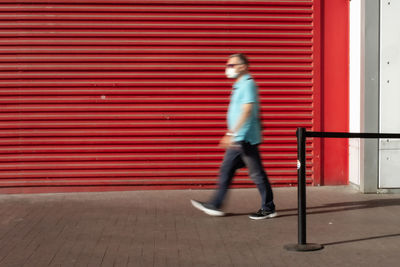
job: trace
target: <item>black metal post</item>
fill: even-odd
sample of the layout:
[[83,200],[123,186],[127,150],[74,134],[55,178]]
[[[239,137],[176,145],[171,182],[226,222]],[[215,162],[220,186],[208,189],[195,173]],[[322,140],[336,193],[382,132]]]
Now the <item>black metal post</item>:
[[319,244],[309,243],[306,242],[306,129],[302,127],[297,129],[296,135],[297,137],[298,159],[297,163],[298,181],[298,244],[293,244],[285,245],[285,249],[292,251],[312,251],[319,250],[323,248],[323,246]]
[[305,135],[306,129],[304,128],[298,128],[296,133],[297,137],[298,157],[298,165],[297,169],[298,175],[298,244],[302,244],[302,245],[306,244],[306,133]]
[[334,132],[307,132],[305,128],[299,127],[296,133],[297,138],[298,160],[297,164],[298,174],[298,243],[285,245],[284,248],[291,251],[308,251],[319,250],[323,248],[323,245],[312,243],[306,243],[306,137],[331,138],[386,138],[388,139],[393,138],[400,139],[400,133],[356,133]]

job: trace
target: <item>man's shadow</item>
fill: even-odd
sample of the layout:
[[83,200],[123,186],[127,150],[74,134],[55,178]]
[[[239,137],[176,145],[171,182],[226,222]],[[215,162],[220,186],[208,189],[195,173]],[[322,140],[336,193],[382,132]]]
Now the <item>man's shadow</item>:
[[[320,206],[315,206],[307,207],[307,214],[311,215],[314,214],[332,213],[333,212],[347,211],[365,209],[382,207],[395,206],[400,206],[400,197],[395,199],[377,199],[361,201],[357,201],[341,202],[325,204]],[[298,208],[292,208],[290,209],[284,209],[278,211],[280,212],[288,212],[297,211]],[[283,214],[279,217],[297,216],[297,212],[295,213],[287,214]]]
[[[306,207],[307,211],[307,215],[319,214],[355,210],[373,208],[393,206],[400,206],[400,197],[395,199],[378,199],[361,201],[357,201],[341,202],[325,204],[320,206],[316,206]],[[291,208],[289,209],[282,209],[276,210],[279,214],[278,218],[297,216],[297,208]],[[240,216],[247,215],[250,213],[227,213],[226,216]]]
[[[307,207],[307,215],[330,213],[336,212],[357,210],[364,209],[384,207],[395,206],[400,206],[400,197],[395,199],[378,199],[359,201],[353,201],[332,203],[316,206]],[[326,246],[343,244],[357,242],[380,239],[396,237],[400,237],[400,233],[394,233],[396,234],[391,234],[374,236],[363,238],[348,240],[332,242],[323,244],[322,245]],[[280,215],[272,220],[275,220],[280,218],[297,216],[297,208],[291,208],[290,209],[286,209],[276,210]],[[227,214],[227,216],[233,216],[248,215],[243,213],[244,214]]]

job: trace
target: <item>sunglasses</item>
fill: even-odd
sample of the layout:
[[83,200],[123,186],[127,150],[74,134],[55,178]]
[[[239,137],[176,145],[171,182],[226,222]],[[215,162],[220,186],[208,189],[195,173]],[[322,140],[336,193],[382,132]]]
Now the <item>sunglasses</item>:
[[241,64],[226,64],[226,67],[231,68],[237,65],[243,65],[243,63],[239,63]]

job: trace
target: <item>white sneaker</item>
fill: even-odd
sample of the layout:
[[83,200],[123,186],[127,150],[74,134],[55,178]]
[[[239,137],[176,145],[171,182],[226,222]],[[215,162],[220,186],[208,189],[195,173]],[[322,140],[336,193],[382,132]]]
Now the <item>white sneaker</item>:
[[206,203],[198,202],[200,201],[191,200],[191,204],[196,208],[211,216],[224,216],[225,214],[225,213],[218,209],[217,209],[210,204]]

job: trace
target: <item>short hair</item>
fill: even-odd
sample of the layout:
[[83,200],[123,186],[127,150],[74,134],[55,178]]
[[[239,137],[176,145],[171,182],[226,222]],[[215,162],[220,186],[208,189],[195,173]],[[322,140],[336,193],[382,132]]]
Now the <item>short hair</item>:
[[249,61],[246,55],[242,53],[235,53],[237,54],[233,54],[230,56],[228,57],[231,58],[236,57],[240,59],[238,60],[240,60],[242,64],[244,64],[248,66],[249,65]]

